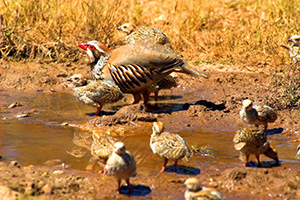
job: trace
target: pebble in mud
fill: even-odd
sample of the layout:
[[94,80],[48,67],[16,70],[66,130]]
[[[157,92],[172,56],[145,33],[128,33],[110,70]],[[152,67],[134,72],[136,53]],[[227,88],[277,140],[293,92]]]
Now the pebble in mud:
[[20,168],[22,166],[16,161],[11,161],[9,165],[11,167],[16,167]]

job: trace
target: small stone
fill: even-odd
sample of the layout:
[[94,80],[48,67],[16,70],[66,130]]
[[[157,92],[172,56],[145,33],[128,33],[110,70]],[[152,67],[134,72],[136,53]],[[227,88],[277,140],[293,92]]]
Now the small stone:
[[31,116],[27,113],[23,114],[20,114],[15,117],[19,118],[23,118]]
[[14,167],[18,167],[19,169],[20,165],[17,161],[11,161],[9,165],[9,166]]
[[52,88],[49,90],[52,92],[56,92],[56,90]]
[[42,191],[46,194],[51,194],[52,193],[52,189],[47,183],[42,189]]
[[59,175],[64,173],[64,171],[60,170],[57,170],[53,171],[53,174],[59,174]]
[[24,105],[19,102],[15,102],[11,104],[6,108],[11,109],[15,107],[22,106]]
[[68,122],[64,122],[59,125],[63,126],[68,126],[70,124]]

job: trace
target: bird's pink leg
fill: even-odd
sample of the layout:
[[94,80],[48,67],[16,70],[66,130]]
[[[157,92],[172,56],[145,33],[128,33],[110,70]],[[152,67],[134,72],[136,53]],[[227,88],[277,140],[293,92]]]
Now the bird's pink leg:
[[148,105],[150,93],[149,93],[147,89],[146,91],[142,93],[142,94],[144,98],[144,104],[147,108]]
[[161,170],[160,169],[160,173],[163,173],[164,172],[168,162],[168,159],[165,158],[164,160],[164,164]]
[[133,189],[130,183],[129,179],[130,178],[126,179],[126,182],[130,192],[132,193],[133,191]]
[[104,164],[104,166],[102,176],[107,176],[107,172],[105,166]]
[[140,102],[141,98],[141,97],[140,93],[135,93],[134,95],[133,93],[134,99],[133,105],[134,104],[138,104]]
[[262,167],[262,165],[259,158],[259,154],[254,155],[256,156],[257,162],[257,167]]
[[159,91],[156,91],[154,92],[155,96],[155,101],[158,101],[158,95]]
[[99,105],[97,108],[97,110],[95,114],[97,116],[99,116],[102,108],[102,105]]
[[121,186],[120,188],[121,183],[121,179],[116,180],[118,181],[118,191],[120,194],[121,191],[120,190]]
[[246,161],[245,166],[247,166],[245,167],[250,166],[249,161],[249,159],[250,155],[246,155]]
[[174,165],[174,171],[177,172],[177,168],[178,160],[175,160]]
[[267,123],[264,127],[264,131],[266,134],[267,127],[268,129],[268,125]]

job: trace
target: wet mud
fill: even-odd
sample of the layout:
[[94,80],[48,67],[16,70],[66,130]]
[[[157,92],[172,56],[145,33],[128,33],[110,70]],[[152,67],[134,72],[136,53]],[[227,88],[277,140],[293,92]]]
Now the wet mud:
[[[270,76],[268,71],[255,72],[250,69],[242,69],[234,70],[230,67],[218,71],[216,66],[200,66],[207,69],[208,79],[198,79],[179,74],[179,86],[169,91],[161,91],[158,102],[150,101],[151,107],[146,109],[142,104],[130,105],[133,99],[129,94],[120,102],[104,107],[100,117],[94,116],[95,109],[78,102],[72,94],[72,90],[65,82],[66,77],[79,70],[81,66],[44,68],[35,62],[35,68],[40,76],[14,76],[10,75],[1,80],[0,103],[0,153],[2,158],[0,164],[0,193],[12,199],[16,198],[59,199],[127,199],[129,195],[133,199],[151,198],[162,199],[183,199],[185,189],[182,184],[188,177],[195,176],[200,179],[203,185],[213,187],[221,192],[229,199],[299,199],[299,189],[300,174],[299,161],[295,159],[296,149],[298,143],[299,111],[279,110],[279,119],[270,125],[267,131],[268,139],[278,152],[281,163],[277,168],[269,158],[262,156],[263,168],[256,168],[254,161],[247,169],[239,159],[239,153],[234,149],[232,140],[236,130],[249,126],[242,123],[238,114],[243,99],[250,98],[256,103],[270,103]],[[135,192],[130,195],[127,187],[123,186],[121,195],[116,193],[117,183],[113,177],[101,177],[103,167],[97,163],[91,166],[90,148],[93,134],[106,134],[124,142],[137,161],[137,175],[131,179]],[[159,174],[163,161],[151,152],[149,144],[153,121],[162,121],[167,131],[180,134],[187,142],[192,152],[192,156],[189,162],[180,161],[177,174],[170,162],[165,173]],[[16,66],[10,63],[4,73],[9,74]],[[38,80],[48,76],[52,78],[51,83]],[[26,71],[26,64],[17,67]],[[21,80],[16,84],[17,79]]]

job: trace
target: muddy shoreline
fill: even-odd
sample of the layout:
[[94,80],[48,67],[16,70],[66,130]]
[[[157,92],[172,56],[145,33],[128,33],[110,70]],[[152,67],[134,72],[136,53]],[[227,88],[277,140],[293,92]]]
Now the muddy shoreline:
[[[209,79],[196,79],[179,74],[179,81],[180,87],[172,89],[172,91],[163,91],[159,94],[163,96],[158,103],[158,107],[146,112],[142,118],[148,121],[130,123],[132,116],[123,119],[124,123],[113,126],[109,124],[97,123],[98,118],[87,116],[68,121],[63,121],[90,132],[94,130],[103,131],[109,129],[120,137],[139,135],[138,131],[142,128],[151,133],[151,120],[158,120],[163,122],[169,131],[178,132],[201,130],[214,134],[221,130],[231,132],[247,126],[241,122],[238,115],[241,105],[241,101],[246,98],[252,99],[256,103],[271,103],[273,92],[270,88],[271,76],[268,69],[261,69],[255,70],[247,68],[227,66],[222,67],[201,65],[200,70],[206,69]],[[194,176],[198,177],[204,185],[214,187],[222,192],[229,199],[300,199],[299,194],[300,170],[297,165],[287,166],[284,159],[281,166],[270,168],[245,168],[240,161],[233,165],[214,166],[214,161],[210,166],[185,164],[188,168],[183,168],[183,173],[176,174],[172,172],[172,168],[162,175],[158,175],[158,167],[152,171],[144,170],[145,166],[141,167],[136,176],[131,179],[137,191],[132,195],[134,199],[149,198],[166,199],[183,199],[184,188],[182,184],[187,177]],[[74,170],[70,167],[38,165],[31,165],[13,164],[3,154],[4,158],[0,163],[0,170],[2,175],[0,179],[0,194],[4,194],[13,199],[17,195],[25,199],[35,197],[42,199],[127,199],[126,188],[123,195],[117,195],[116,190],[116,183],[112,177],[101,177],[97,171]],[[45,65],[37,63],[26,63],[22,64],[10,63],[3,63],[1,72],[0,95],[10,97],[17,93],[36,94],[57,94],[61,92],[72,94],[71,88],[65,83],[65,79],[71,74],[84,71],[87,65],[72,64],[68,66]],[[279,110],[279,119],[274,123],[269,125],[268,134],[280,134],[290,143],[294,145],[298,144],[299,116],[299,110]],[[5,123],[19,114],[31,111],[33,116],[35,115],[30,105],[25,105],[11,109],[6,108],[14,102],[14,98],[7,98],[0,101],[0,113],[2,120],[0,125]],[[129,95],[124,101],[123,106],[117,105],[112,112],[119,112],[124,105],[128,105],[132,100]],[[38,108],[36,112],[44,112]],[[200,173],[195,172],[195,169],[200,170]]]

